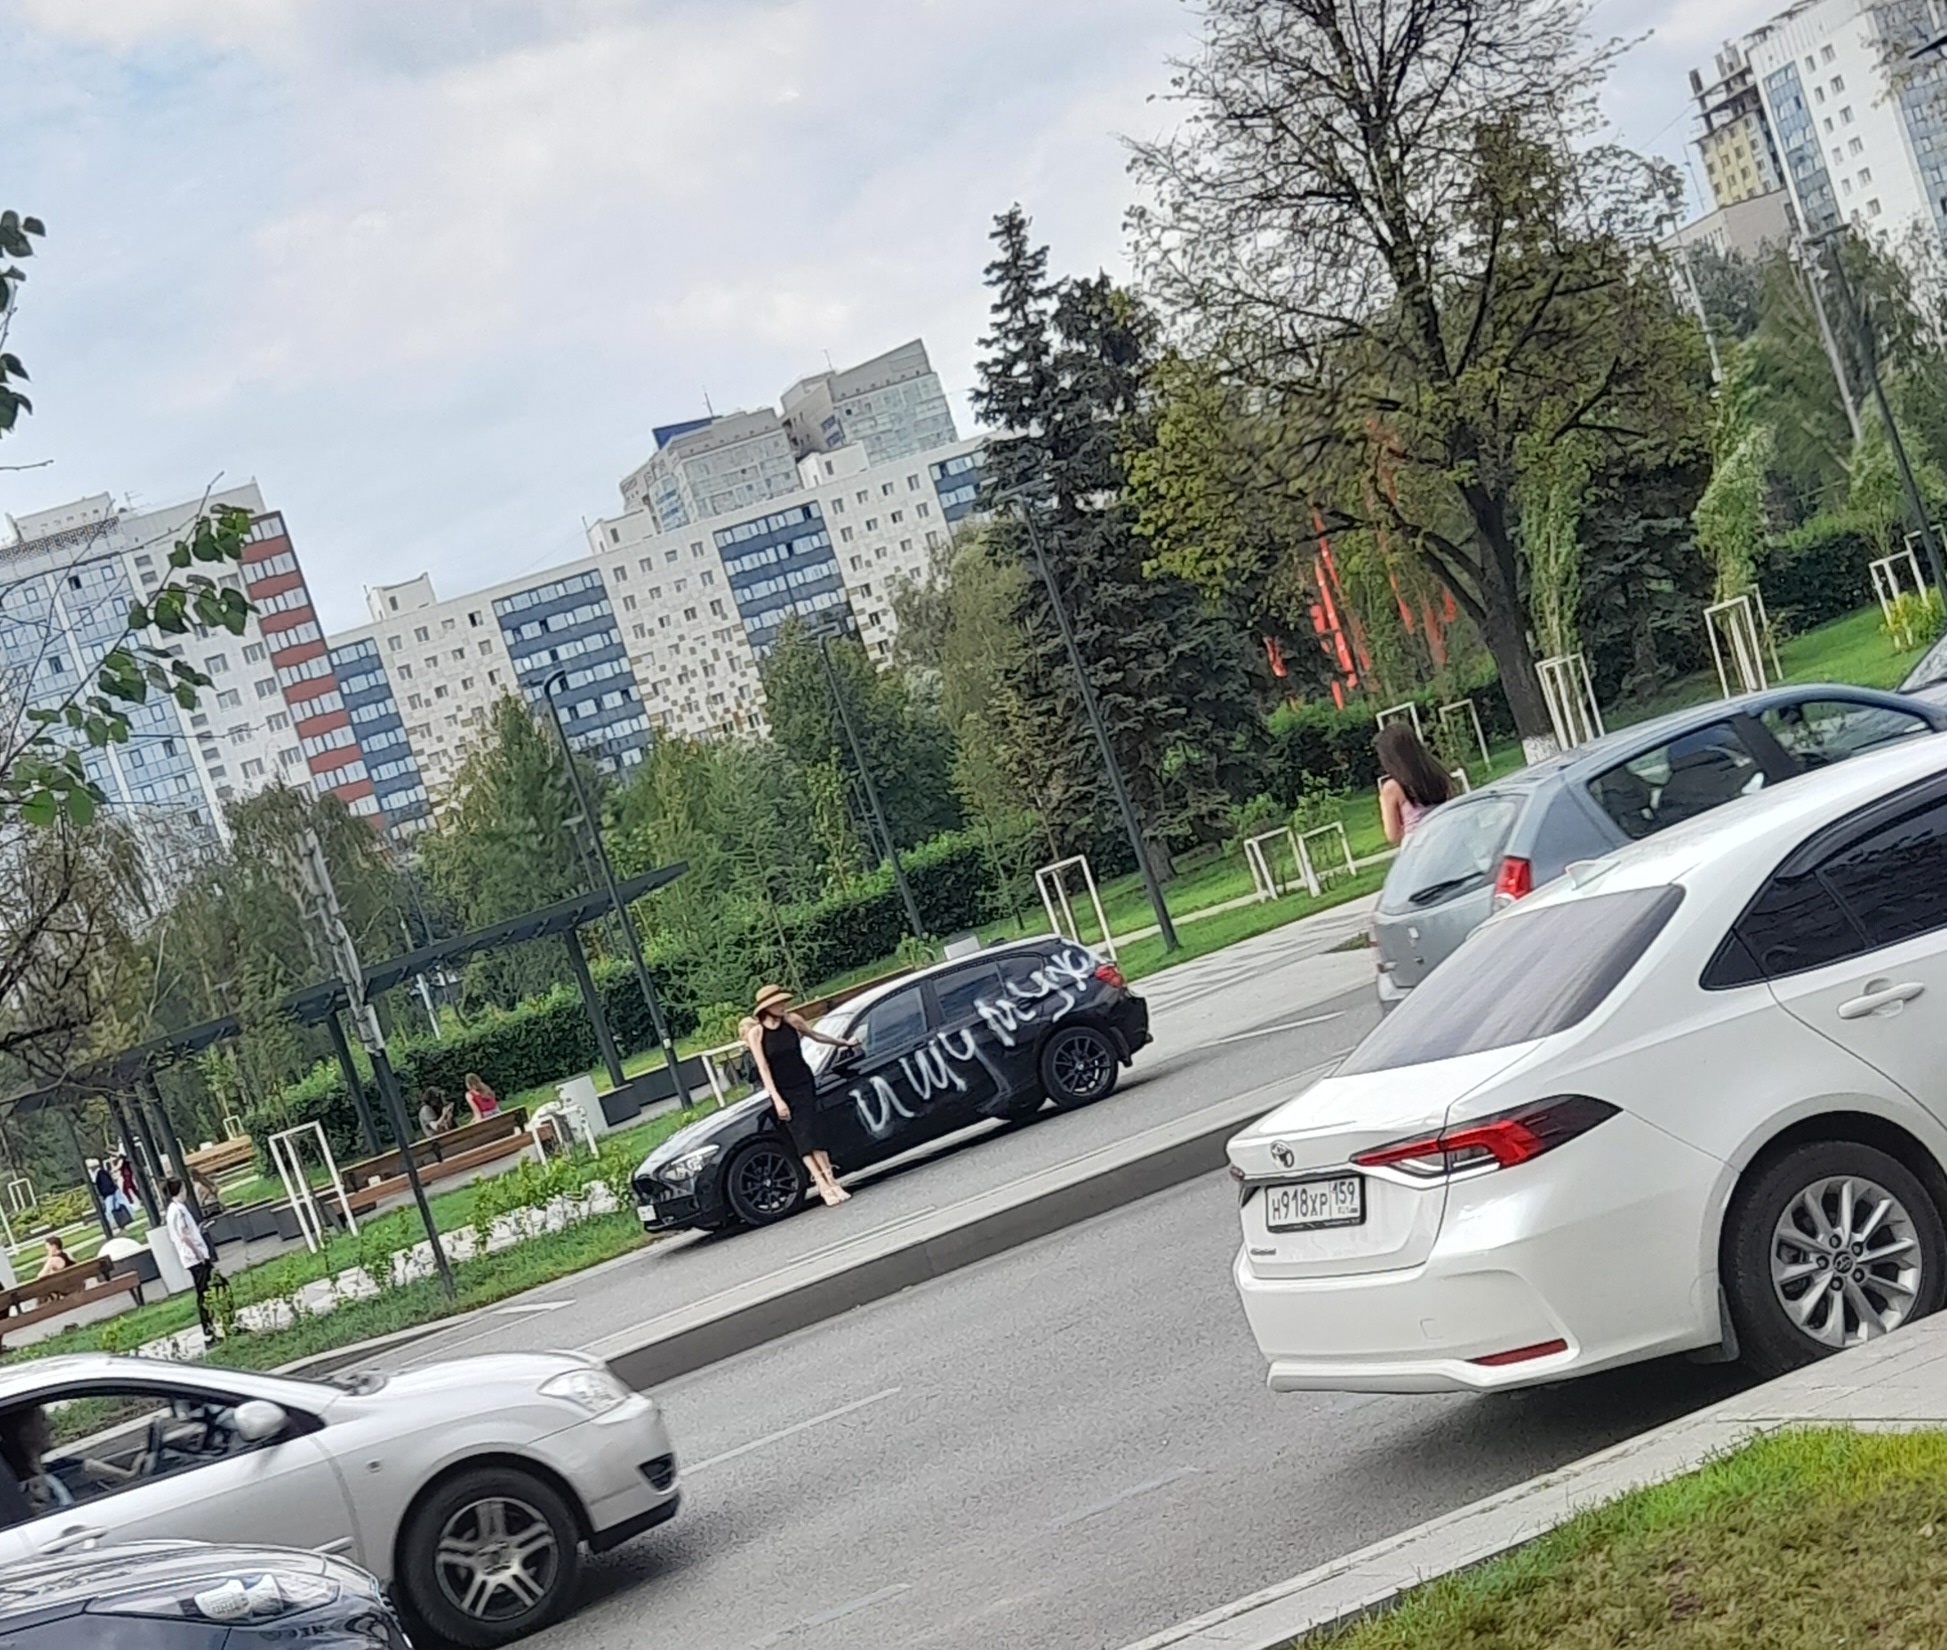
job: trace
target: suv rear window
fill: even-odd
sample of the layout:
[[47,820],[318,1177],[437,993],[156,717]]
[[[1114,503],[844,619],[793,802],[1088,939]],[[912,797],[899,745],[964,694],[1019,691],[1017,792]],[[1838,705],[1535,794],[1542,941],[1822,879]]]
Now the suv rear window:
[[1447,803],[1431,812],[1405,841],[1383,887],[1380,908],[1388,913],[1430,908],[1493,881],[1509,836],[1526,799],[1525,794],[1486,793],[1475,799]]
[[1479,929],[1356,1049],[1340,1070],[1349,1075],[1433,1062],[1539,1039],[1575,1026],[1593,1012],[1642,956],[1681,903],[1682,889],[1673,886],[1622,891],[1533,908],[1519,908]]

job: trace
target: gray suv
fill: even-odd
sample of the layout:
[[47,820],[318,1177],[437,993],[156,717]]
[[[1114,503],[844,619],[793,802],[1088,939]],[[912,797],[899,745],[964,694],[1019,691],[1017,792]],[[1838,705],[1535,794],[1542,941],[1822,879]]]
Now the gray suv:
[[1493,912],[1558,876],[1572,863],[1599,857],[1741,796],[1896,740],[1947,729],[1947,706],[1857,687],[1815,685],[1786,687],[1681,711],[1627,729],[1492,783],[1435,809],[1407,839],[1384,882],[1373,927],[1382,1008],[1394,1006]]

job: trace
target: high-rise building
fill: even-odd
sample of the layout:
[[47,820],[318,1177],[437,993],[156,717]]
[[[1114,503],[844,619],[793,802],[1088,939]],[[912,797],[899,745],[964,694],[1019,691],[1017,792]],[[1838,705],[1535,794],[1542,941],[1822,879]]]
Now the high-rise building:
[[802,458],[852,445],[864,448],[867,463],[875,466],[953,443],[958,438],[949,404],[922,340],[914,340],[862,364],[800,379],[782,397],[784,422],[793,450]]
[[796,459],[778,414],[768,409],[757,412],[739,412],[656,429],[656,451],[648,461],[620,483],[626,508],[648,510],[663,531],[672,531],[704,519],[794,491],[798,485]]
[[1716,78],[1707,83],[1697,69],[1690,72],[1691,93],[1698,110],[1702,128],[1697,141],[1715,208],[1720,211],[1783,188],[1783,181],[1762,98],[1743,50],[1737,43],[1726,43],[1715,56]]
[[169,577],[169,552],[206,509],[235,505],[254,517],[240,567],[218,574],[220,582],[247,595],[254,609],[241,636],[197,627],[183,638],[150,633],[146,641],[195,666],[212,679],[192,712],[160,694],[130,711],[130,741],[85,754],[86,768],[113,808],[139,816],[168,817],[208,840],[222,833],[224,806],[278,780],[333,791],[357,814],[378,810],[356,738],[352,733],[298,558],[281,513],[268,509],[255,483],[151,511],[119,508],[107,493],[8,520],[12,539],[0,543],[0,692],[13,705],[50,706],[65,701],[124,633],[130,604],[156,590]]
[[[1947,240],[1947,69],[1936,59],[1912,64],[1908,49],[1933,34],[1927,7],[1909,0],[1802,0],[1745,37],[1742,46],[1798,222],[1812,236],[1849,224],[1895,245],[1916,226]],[[1892,66],[1905,63],[1910,70],[1895,77]]]

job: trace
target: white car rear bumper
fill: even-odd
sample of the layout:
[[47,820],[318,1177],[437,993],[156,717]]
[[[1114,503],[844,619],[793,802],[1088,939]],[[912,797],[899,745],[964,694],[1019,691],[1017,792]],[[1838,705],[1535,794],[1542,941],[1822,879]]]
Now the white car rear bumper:
[[[1254,1275],[1249,1253],[1240,1247],[1233,1277],[1274,1390],[1403,1393],[1494,1390],[1549,1382],[1635,1360],[1713,1344],[1719,1339],[1714,1275],[1703,1272],[1704,1223],[1721,1165],[1624,1112],[1570,1145],[1533,1163],[1452,1184],[1439,1236],[1425,1263],[1406,1268],[1349,1275],[1271,1278]],[[1555,1342],[1559,1349],[1513,1362],[1488,1361]]]

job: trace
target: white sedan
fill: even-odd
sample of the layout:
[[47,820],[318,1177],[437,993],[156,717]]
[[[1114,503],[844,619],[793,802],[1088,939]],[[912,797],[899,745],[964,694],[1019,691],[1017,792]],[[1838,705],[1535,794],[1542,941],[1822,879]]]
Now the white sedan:
[[1770,1375],[1889,1331],[1942,1305],[1947,1273],[1947,745],[1930,739],[1867,756],[1740,802],[1571,873],[1482,927],[1329,1077],[1236,1137],[1228,1148],[1244,1232],[1233,1275],[1275,1390],[1419,1392],[1528,1386],[1674,1352],[1714,1350]]
[[678,1505],[677,1466],[658,1406],[618,1382],[603,1365],[565,1354],[463,1359],[392,1376],[366,1375],[319,1383],[198,1365],[86,1354],[33,1360],[0,1370],[0,1473],[10,1470],[27,1492],[0,1499],[0,1573],[30,1558],[121,1542],[174,1539],[310,1549],[350,1558],[385,1581],[417,1631],[437,1641],[485,1650],[560,1619],[574,1606],[583,1545],[602,1552],[672,1517]]

